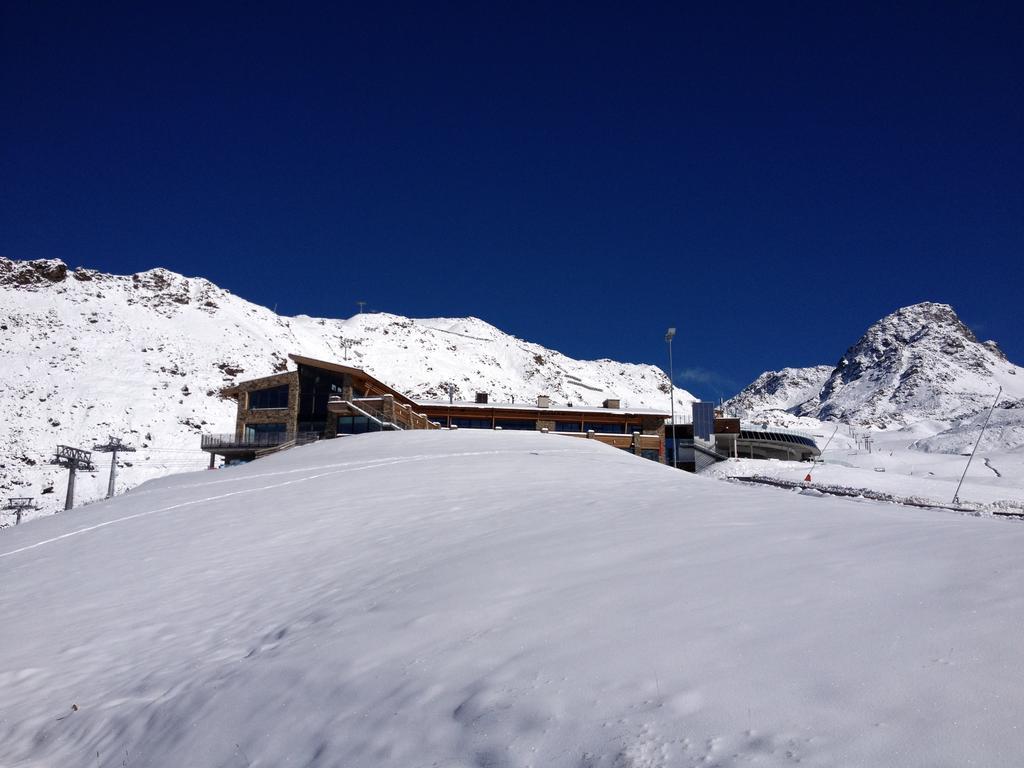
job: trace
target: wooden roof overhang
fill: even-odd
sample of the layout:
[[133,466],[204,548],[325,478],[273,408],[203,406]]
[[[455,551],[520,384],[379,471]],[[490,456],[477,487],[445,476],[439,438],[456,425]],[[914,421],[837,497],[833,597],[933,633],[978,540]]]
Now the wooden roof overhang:
[[396,402],[411,406],[416,406],[415,402],[407,396],[383,383],[361,369],[293,354],[289,354],[289,358],[299,365],[351,376],[361,385],[356,387],[359,396],[370,396],[389,395],[393,396]]

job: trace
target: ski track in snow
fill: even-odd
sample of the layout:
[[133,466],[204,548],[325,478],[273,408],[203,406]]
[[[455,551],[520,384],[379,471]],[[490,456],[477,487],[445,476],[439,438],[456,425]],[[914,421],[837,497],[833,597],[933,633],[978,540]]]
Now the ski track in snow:
[[[476,451],[446,454],[422,455],[402,458],[380,459],[363,462],[346,462],[339,464],[266,473],[259,475],[228,479],[180,487],[186,489],[232,482],[250,482],[254,479],[261,479],[286,474],[306,473],[311,469],[318,470],[314,473],[277,483],[206,497],[129,515],[82,528],[23,547],[0,554],[1,559],[103,528],[141,518],[252,493],[260,493],[270,490],[341,474],[425,461],[440,461],[463,457],[522,453],[522,451]],[[530,451],[534,454],[555,454],[566,451],[552,450]],[[132,497],[142,496],[144,492],[139,492]],[[318,471],[330,468],[335,471]]]
[[[0,583],[27,586],[0,592],[0,765],[7,767],[149,768],[275,766],[398,768],[433,765],[467,768],[733,768],[931,766],[1019,767],[1024,761],[1018,714],[1024,678],[1015,641],[1024,603],[1019,589],[1024,528],[991,520],[741,488],[678,472],[589,441],[552,435],[454,432],[382,433],[294,448],[234,470],[160,479],[119,498],[1,532],[0,539],[31,546],[132,519],[113,533],[0,559]],[[199,504],[189,516],[170,512]]]

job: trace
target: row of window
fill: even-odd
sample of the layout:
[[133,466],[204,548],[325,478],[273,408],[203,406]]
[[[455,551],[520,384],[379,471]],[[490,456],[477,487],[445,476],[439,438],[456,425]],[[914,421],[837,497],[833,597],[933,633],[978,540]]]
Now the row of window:
[[581,423],[576,421],[571,422],[557,421],[555,431],[560,432],[587,432],[592,431],[596,433],[611,434],[630,434],[635,431],[642,432],[641,424],[628,424],[624,426],[621,424],[598,422],[585,422]]
[[246,424],[245,429],[247,437],[260,434],[281,433],[287,431],[287,425],[284,423],[267,423],[265,424]]
[[492,429],[492,423],[490,419],[484,419],[453,417],[451,420],[451,426],[469,429]]
[[784,442],[802,445],[810,447],[816,447],[816,443],[813,439],[789,433],[777,433],[747,430],[741,430],[739,437],[744,440],[769,440],[779,442]]
[[[529,431],[536,430],[536,421],[532,420],[497,419],[492,423],[490,418],[451,417],[451,426],[463,429],[491,429],[498,426],[504,430],[524,430]],[[438,423],[445,424],[444,419]]]
[[[658,449],[641,449],[640,457],[651,461],[660,462],[660,453]],[[631,447],[625,446],[620,449],[632,454],[634,449]],[[667,462],[671,464],[671,461]]]
[[[493,421],[488,418],[452,417],[450,422],[452,426],[465,429],[491,429],[498,426],[504,430],[521,430],[532,431],[537,429],[537,421],[530,419],[497,419]],[[598,422],[558,421],[555,424],[555,432],[583,432],[592,431],[604,434],[630,434],[634,431],[641,432],[641,424],[631,424],[624,426],[620,424]]]
[[248,393],[248,402],[250,410],[285,408],[289,407],[289,384],[252,391]]
[[362,434],[368,432],[382,431],[381,425],[376,421],[363,416],[339,416],[337,420],[337,434]]

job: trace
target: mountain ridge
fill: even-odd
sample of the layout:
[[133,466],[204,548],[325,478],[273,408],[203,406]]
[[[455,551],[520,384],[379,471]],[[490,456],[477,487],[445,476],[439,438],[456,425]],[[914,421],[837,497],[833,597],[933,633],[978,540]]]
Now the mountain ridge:
[[[626,407],[668,407],[668,377],[656,366],[608,360],[576,360],[550,348],[508,334],[479,318],[413,318],[383,313],[367,313],[346,318],[286,317],[234,295],[204,278],[186,277],[160,267],[129,275],[113,275],[82,267],[73,269],[58,259],[16,261],[0,257],[0,403],[8,417],[0,427],[0,495],[41,497],[54,512],[68,473],[45,464],[58,443],[87,448],[113,433],[140,448],[137,454],[119,456],[119,491],[166,472],[202,468],[207,458],[198,448],[200,433],[233,431],[235,404],[218,396],[224,386],[287,369],[289,353],[352,364],[417,399],[447,399],[446,387],[454,385],[456,399],[471,399],[476,391],[488,391],[494,401],[528,402],[545,393],[554,401],[597,406],[607,397],[620,398]],[[102,496],[108,463],[97,472],[80,475],[82,501]],[[676,387],[677,408],[685,409],[694,396]]]

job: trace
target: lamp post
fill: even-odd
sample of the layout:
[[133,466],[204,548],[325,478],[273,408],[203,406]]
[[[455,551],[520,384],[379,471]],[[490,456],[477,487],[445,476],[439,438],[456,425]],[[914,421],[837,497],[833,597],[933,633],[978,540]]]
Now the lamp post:
[[669,388],[671,411],[672,451],[672,458],[673,468],[677,468],[677,448],[675,440],[675,432],[674,428],[675,424],[674,411],[674,377],[672,355],[672,341],[676,333],[674,326],[667,329],[665,337],[668,347],[670,371],[669,382]]

